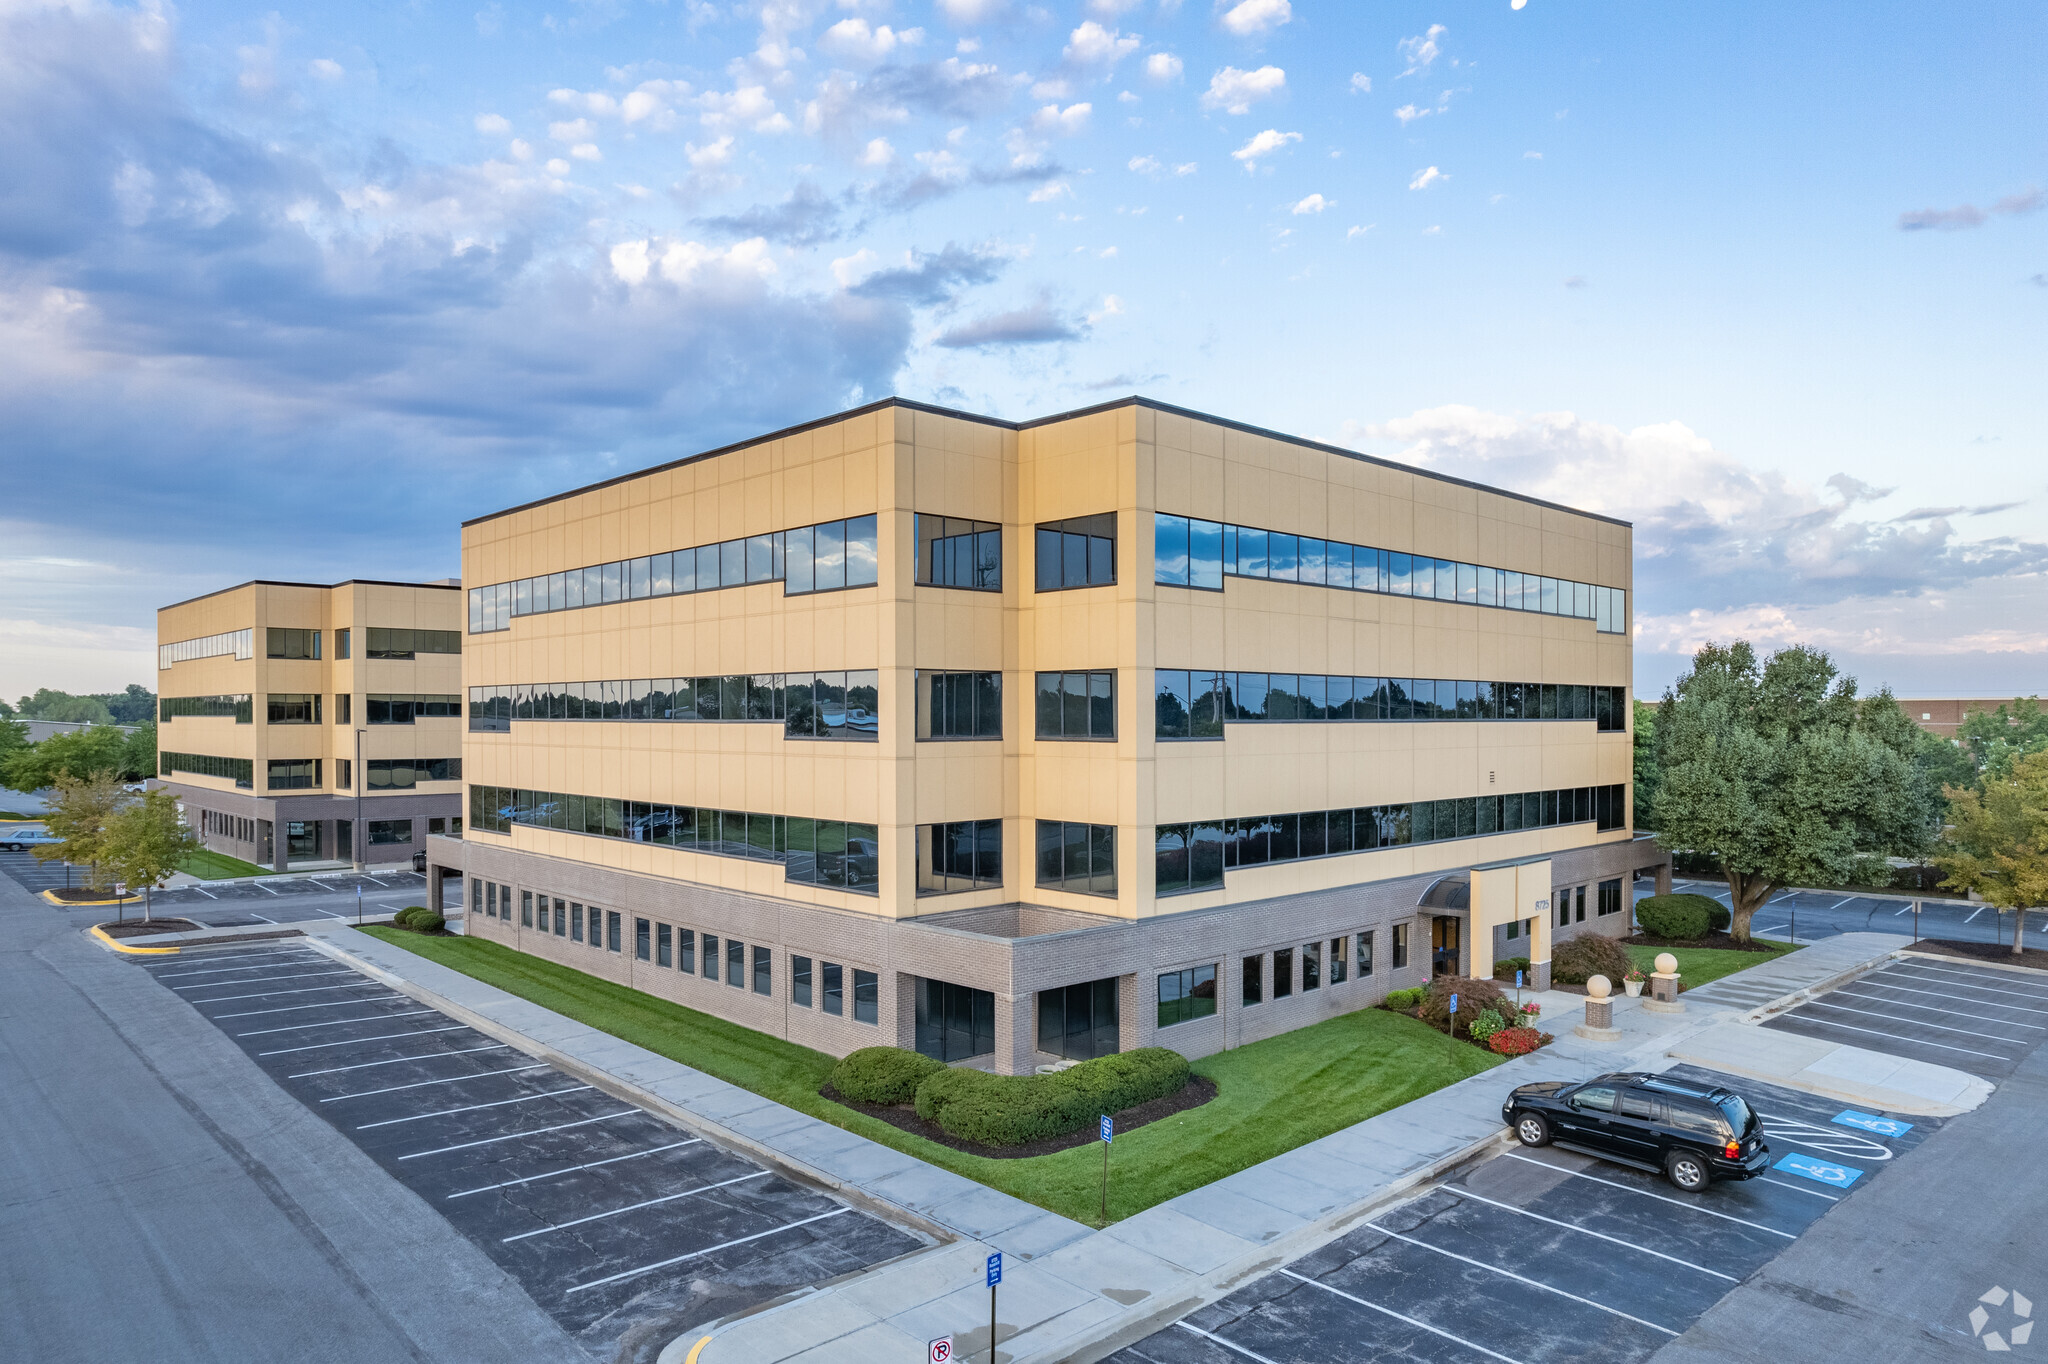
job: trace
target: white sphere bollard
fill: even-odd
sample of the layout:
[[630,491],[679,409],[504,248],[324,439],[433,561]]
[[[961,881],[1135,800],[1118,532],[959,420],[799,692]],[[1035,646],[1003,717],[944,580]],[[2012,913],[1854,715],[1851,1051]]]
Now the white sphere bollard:
[[1613,1004],[1610,998],[1612,985],[1607,976],[1595,974],[1588,979],[1584,1022],[1574,1027],[1575,1035],[1589,1040],[1606,1041],[1619,1041],[1622,1033],[1613,1027]]

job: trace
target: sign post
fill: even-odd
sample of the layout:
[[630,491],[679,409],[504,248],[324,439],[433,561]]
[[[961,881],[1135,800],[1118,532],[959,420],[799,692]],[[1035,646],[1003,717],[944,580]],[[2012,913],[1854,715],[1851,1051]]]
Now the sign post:
[[1101,1218],[1103,1225],[1107,1226],[1107,1178],[1109,1166],[1109,1151],[1114,1129],[1113,1120],[1109,1115],[1101,1115],[1099,1121],[1099,1133],[1103,1151],[1103,1158],[1101,1192]]
[[986,1281],[990,1294],[991,1311],[990,1326],[990,1364],[996,1364],[997,1314],[996,1291],[1003,1274],[1002,1253],[996,1252],[989,1255],[986,1260]]
[[928,1364],[953,1364],[953,1338],[951,1334],[928,1341]]
[[358,903],[357,908],[357,926],[360,927],[362,922],[362,888],[359,882],[356,887],[356,891]]
[[1455,992],[1450,995],[1449,1006],[1449,1016],[1447,1022],[1447,1035],[1454,1036],[1455,1020],[1458,1004],[1458,996]]
[[1518,968],[1515,973],[1515,983],[1517,994],[1517,1001],[1518,1007],[1521,1003],[1521,993],[1523,989],[1523,970]]

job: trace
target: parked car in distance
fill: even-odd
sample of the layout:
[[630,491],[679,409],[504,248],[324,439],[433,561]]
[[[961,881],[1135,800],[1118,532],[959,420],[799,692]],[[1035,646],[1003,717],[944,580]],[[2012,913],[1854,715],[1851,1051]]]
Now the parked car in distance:
[[1769,1153],[1758,1114],[1746,1100],[1727,1089],[1652,1073],[1609,1073],[1581,1083],[1543,1080],[1515,1088],[1503,1105],[1502,1118],[1524,1146],[1540,1147],[1554,1143],[1666,1176],[1679,1190],[1698,1193],[1715,1180],[1747,1180],[1768,1169]]
[[21,827],[9,825],[0,825],[0,848],[9,851],[25,851],[36,846],[55,845],[63,841],[51,835],[42,827]]

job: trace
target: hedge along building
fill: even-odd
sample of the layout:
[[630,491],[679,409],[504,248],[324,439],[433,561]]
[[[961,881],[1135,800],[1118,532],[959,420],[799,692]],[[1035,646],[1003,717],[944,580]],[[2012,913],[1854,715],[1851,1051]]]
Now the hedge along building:
[[462,597],[458,583],[411,584],[358,580],[331,585],[254,581],[159,609],[158,756],[160,784],[179,795],[189,827],[208,848],[285,871],[292,863],[408,863],[429,834],[461,831],[461,685]]
[[1630,873],[1666,859],[1630,834],[1628,525],[1136,398],[1022,425],[891,400],[466,523],[469,832],[431,847],[432,862],[471,879],[469,932],[833,1053],[884,1042],[1008,1072],[1157,1042],[1195,1057],[1366,1005],[1436,972],[1489,972],[1497,954],[1529,956],[1544,979],[1552,930],[1622,932]]

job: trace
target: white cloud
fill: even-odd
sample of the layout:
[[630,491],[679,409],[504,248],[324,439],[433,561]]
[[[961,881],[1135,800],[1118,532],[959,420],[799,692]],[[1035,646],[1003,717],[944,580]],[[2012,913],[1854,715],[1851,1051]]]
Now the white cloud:
[[1355,225],[1349,228],[1346,234],[1347,242],[1366,236],[1377,224],[1368,224],[1366,225]]
[[522,162],[530,161],[535,154],[531,144],[522,139],[513,139],[509,145],[509,149],[515,160]]
[[1109,246],[1101,250],[1097,253],[1099,259],[1113,259],[1117,257],[1119,253],[1119,249],[1115,246]]
[[1291,207],[1291,213],[1298,216],[1323,213],[1327,208],[1334,206],[1335,201],[1327,199],[1319,193],[1313,193],[1298,201]]
[[996,17],[1005,7],[1005,0],[937,0],[938,9],[952,22],[961,24],[978,23]]
[[594,162],[603,161],[603,156],[599,147],[593,143],[581,143],[572,147],[570,154],[573,158],[586,161]]
[[758,280],[777,271],[766,240],[756,237],[736,244],[723,251],[695,242],[650,238],[621,243],[610,249],[609,260],[614,277],[630,286],[642,286],[654,275],[676,285],[687,284],[702,271]]
[[819,40],[819,46],[829,53],[842,59],[871,65],[882,61],[902,46],[913,46],[923,41],[923,30],[914,28],[897,32],[886,25],[871,27],[865,18],[853,17],[841,21],[828,28]]
[[579,118],[574,120],[554,122],[549,125],[549,135],[552,140],[565,143],[587,142],[595,135],[596,126],[588,119]]
[[1088,0],[1087,8],[1090,12],[1112,20],[1131,10],[1139,7],[1144,0]]
[[1372,78],[1362,73],[1355,73],[1350,77],[1349,89],[1351,93],[1372,93]]
[[[1090,324],[1098,323],[1110,317],[1123,315],[1125,311],[1124,304],[1120,297],[1114,294],[1104,295],[1103,303],[1098,310],[1087,313],[1086,318]],[[1110,248],[1104,255],[1113,255],[1115,248]]]
[[1407,65],[1400,75],[1405,76],[1426,72],[1441,53],[1440,39],[1446,31],[1445,25],[1436,24],[1430,26],[1423,35],[1403,39],[1397,45],[1397,50]]
[[1158,82],[1164,83],[1178,80],[1183,73],[1184,65],[1179,56],[1166,52],[1157,52],[1147,57],[1145,64],[1145,71],[1148,77]]
[[477,115],[474,121],[474,126],[479,133],[496,136],[508,133],[511,128],[510,122],[502,116],[493,113]]
[[1174,168],[1175,176],[1188,176],[1196,173],[1199,165],[1194,162],[1178,163]]
[[1242,147],[1230,155],[1242,162],[1248,171],[1254,170],[1258,159],[1277,151],[1292,143],[1302,141],[1302,135],[1297,132],[1282,132],[1272,129],[1267,129],[1254,136]]
[[559,158],[552,158],[545,163],[545,169],[553,176],[560,177],[568,175],[572,168],[569,161]]
[[1127,169],[1133,172],[1146,175],[1157,175],[1161,169],[1161,164],[1156,158],[1146,155],[1131,157],[1127,164]]
[[1041,132],[1074,135],[1084,130],[1092,112],[1092,105],[1083,101],[1061,110],[1055,103],[1042,107],[1033,117],[1033,128]]
[[848,256],[834,259],[830,267],[836,280],[842,288],[851,288],[873,271],[879,260],[877,253],[865,247]]
[[718,131],[743,126],[757,132],[776,133],[788,131],[791,125],[762,86],[749,86],[726,92],[708,91],[697,98],[701,124],[709,130]]
[[309,63],[309,71],[314,77],[327,81],[339,81],[346,75],[344,68],[339,63],[327,58],[318,58]]
[[1139,48],[1143,39],[1137,34],[1125,35],[1118,30],[1106,28],[1095,20],[1086,20],[1073,30],[1062,55],[1066,61],[1080,65],[1112,65]]
[[1071,188],[1065,181],[1052,180],[1032,191],[1027,200],[1032,203],[1045,203],[1073,197]]
[[1422,230],[1422,235],[1431,236],[1438,236],[1442,235],[1442,229],[1441,225],[1432,225]]
[[1544,154],[1539,151],[1526,151],[1523,155],[1523,159],[1535,160],[1540,161],[1544,159]]
[[1438,167],[1432,165],[1416,172],[1407,187],[1411,190],[1423,190],[1435,184],[1448,179],[1448,175],[1440,171]]
[[870,140],[856,160],[857,164],[865,168],[878,169],[887,167],[894,163],[897,156],[893,147],[885,138],[877,137]]
[[1285,88],[1285,72],[1277,66],[1267,65],[1250,72],[1227,65],[1215,73],[1209,86],[1200,101],[1204,108],[1223,108],[1228,114],[1241,115],[1248,113],[1254,102],[1273,96]]
[[1238,37],[1258,37],[1288,22],[1292,16],[1289,0],[1243,0],[1221,15],[1220,22],[1225,30]]
[[1133,104],[1141,102],[1141,98],[1129,90],[1124,90],[1118,93],[1118,99],[1120,103]]
[[728,134],[700,148],[696,143],[687,143],[685,148],[688,161],[693,168],[701,170],[724,165],[730,160],[735,139]]

